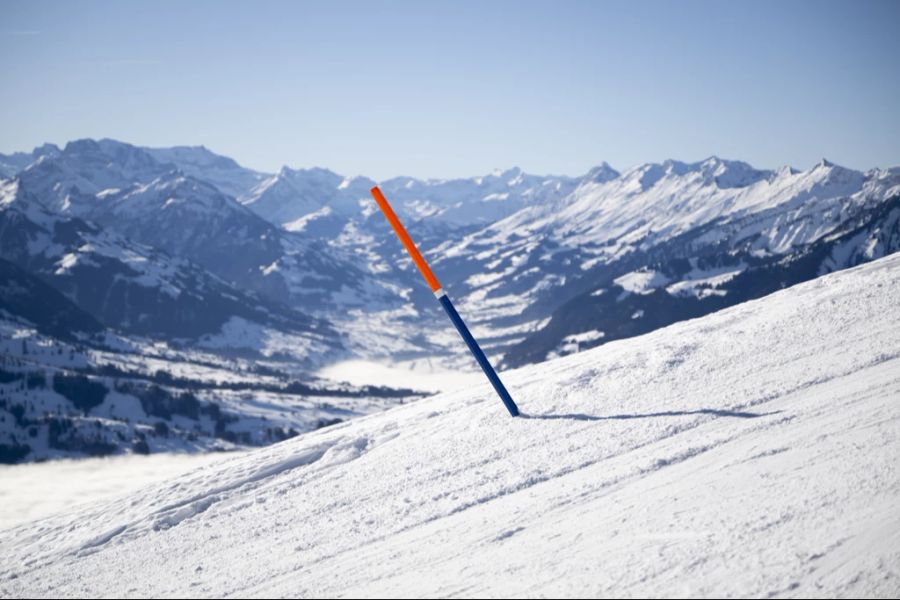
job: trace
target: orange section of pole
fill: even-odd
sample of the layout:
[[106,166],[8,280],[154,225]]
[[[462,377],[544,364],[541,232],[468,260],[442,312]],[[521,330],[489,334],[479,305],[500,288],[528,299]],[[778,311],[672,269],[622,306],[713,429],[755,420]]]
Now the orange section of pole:
[[379,188],[376,186],[371,189],[371,194],[381,209],[390,224],[412,258],[424,278],[433,292],[442,288],[440,284],[427,263],[410,237],[385,197]]

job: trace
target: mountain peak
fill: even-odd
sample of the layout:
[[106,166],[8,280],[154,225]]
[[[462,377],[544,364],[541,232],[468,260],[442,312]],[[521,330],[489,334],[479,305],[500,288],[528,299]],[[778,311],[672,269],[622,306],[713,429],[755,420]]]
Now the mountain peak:
[[519,176],[523,174],[522,169],[514,165],[513,167],[505,169],[496,168],[491,172],[490,177],[504,179],[514,179]]
[[34,148],[32,154],[35,156],[41,156],[51,154],[55,154],[61,152],[60,148],[55,144],[48,142]]
[[747,163],[742,161],[723,159],[716,156],[712,156],[699,163],[700,171],[705,177],[713,182],[721,189],[745,187],[768,177],[770,173],[766,171],[758,170]]
[[101,159],[110,159],[122,166],[128,166],[134,168],[158,167],[159,163],[148,153],[139,147],[120,141],[108,138],[97,140],[90,138],[84,138],[68,142],[61,153],[70,157],[74,156]]
[[77,153],[81,153],[87,151],[91,151],[98,150],[100,147],[98,141],[92,138],[81,138],[67,142],[63,148],[63,152],[68,154]]
[[799,170],[788,164],[778,167],[773,174],[777,177],[783,177],[797,175],[799,172]]
[[594,183],[602,183],[613,180],[620,176],[620,173],[609,165],[605,160],[598,165],[590,169],[584,177],[584,180]]
[[833,162],[823,157],[815,165],[812,170],[825,170],[836,173],[860,173],[860,172]]
[[295,169],[285,165],[279,170],[278,176],[308,175],[325,177],[330,178],[337,178],[339,181],[344,179],[344,177],[339,175],[333,171],[329,169],[321,167],[303,167]]
[[746,165],[741,161],[730,160],[714,155],[712,155],[699,163],[700,169],[714,169],[722,167],[728,168],[726,167],[733,165]]

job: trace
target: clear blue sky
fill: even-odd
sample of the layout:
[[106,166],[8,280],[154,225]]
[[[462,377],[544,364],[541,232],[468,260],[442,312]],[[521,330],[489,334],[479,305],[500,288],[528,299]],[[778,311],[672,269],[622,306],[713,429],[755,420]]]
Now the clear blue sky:
[[617,168],[668,158],[698,160],[714,154],[768,168],[788,163],[805,169],[823,156],[856,169],[900,164],[900,2],[737,2],[265,2],[53,2],[0,0],[0,152],[28,149],[45,141],[61,143],[80,137],[111,137],[142,145],[202,144],[254,168],[325,166],[339,172],[383,178],[400,174],[430,177],[469,176],[516,164],[530,172],[579,174],[605,159]]

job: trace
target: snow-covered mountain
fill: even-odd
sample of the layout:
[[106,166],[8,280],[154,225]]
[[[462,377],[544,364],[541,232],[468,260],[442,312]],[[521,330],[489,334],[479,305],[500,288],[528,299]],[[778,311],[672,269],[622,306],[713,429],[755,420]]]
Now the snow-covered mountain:
[[54,144],[46,143],[29,152],[15,152],[9,155],[0,154],[0,178],[11,178],[15,177],[17,173],[36,161],[42,156],[57,154],[61,150]]
[[[877,170],[862,174],[823,163],[808,173],[794,173],[788,178],[801,180],[800,191],[794,189],[787,193],[772,191],[771,204],[765,204],[748,193],[750,206],[720,215],[698,226],[676,227],[672,235],[659,234],[663,239],[649,241],[650,234],[589,266],[586,275],[563,287],[561,293],[569,299],[555,310],[545,326],[508,351],[507,364],[521,364],[624,337],[640,334],[682,319],[698,316],[837,270],[847,268],[900,250],[900,170]],[[769,188],[770,180],[756,185]]]
[[[620,174],[604,162],[581,177],[542,177],[511,169],[468,179],[424,180],[402,177],[379,183],[486,347],[507,365],[519,365],[646,331],[680,319],[703,314],[821,274],[898,250],[891,209],[900,191],[898,169],[858,172],[824,161],[805,172],[786,167],[774,171],[758,170],[745,163],[712,157],[696,163],[668,161],[637,166]],[[61,149],[47,146],[32,153],[34,161],[16,172],[22,185],[50,209],[94,221],[123,235],[198,264],[232,284],[335,323],[352,354],[383,360],[438,360],[456,367],[470,363],[452,332],[429,326],[442,316],[368,194],[374,180],[340,175],[326,169],[282,169],[274,175],[254,172],[204,148],[143,149],[111,140],[78,140]]]
[[142,148],[159,162],[174,165],[177,169],[189,176],[207,181],[227,195],[237,198],[245,195],[267,177],[267,175],[242,166],[230,158],[215,153],[203,146],[179,146],[168,148]]
[[295,170],[284,166],[278,173],[265,179],[247,194],[240,198],[241,202],[269,221],[292,231],[303,230],[305,224],[335,213],[344,218],[357,213],[363,208],[366,195],[375,182],[364,178],[345,178],[327,169],[315,168]]
[[0,259],[0,314],[7,318],[16,315],[34,327],[37,332],[67,340],[77,339],[77,334],[90,334],[102,331],[104,327],[93,316],[78,307],[68,298],[54,288],[30,273],[10,262]]
[[37,159],[15,174],[17,179],[50,210],[81,216],[82,212],[90,209],[90,203],[94,195],[101,192],[121,189],[137,183],[146,183],[172,169],[171,165],[159,163],[144,151],[131,145],[107,139],[99,140],[83,139],[70,142],[62,149],[40,154]]
[[135,243],[117,234],[75,217],[50,211],[17,180],[0,182],[0,257],[35,275],[67,296],[79,307],[107,326],[139,334],[188,339],[219,332],[226,323],[238,320],[306,336],[318,353],[339,347],[339,341],[328,325],[301,313],[239,290],[185,259],[172,257],[156,249]]
[[[18,182],[49,210],[95,222],[124,236],[194,262],[232,284],[309,313],[321,313],[324,307],[346,309],[380,301],[397,304],[402,300],[382,281],[374,278],[334,247],[325,251],[318,239],[285,231],[257,215],[212,183],[221,180],[222,162],[245,175],[249,172],[228,159],[184,149],[150,151],[112,140],[81,140],[69,143],[61,152],[38,160],[18,173]],[[198,179],[175,164],[159,162],[154,156],[181,159],[191,173],[201,171],[205,156],[213,164],[210,178]]]
[[895,464],[900,448],[900,305],[900,256],[894,255],[661,330],[504,375],[526,417],[510,419],[487,384],[436,396],[232,458],[113,501],[78,506],[50,518],[0,532],[0,594],[11,597],[62,596],[420,597],[661,596],[762,597],[895,597],[900,589],[900,485]]
[[[824,160],[805,172],[786,167],[774,171],[758,170],[743,162],[712,157],[694,164],[675,161],[642,165],[620,174],[604,163],[580,178],[539,178],[515,169],[480,178],[444,181],[399,178],[380,183],[444,283],[487,346],[508,365],[518,365],[649,330],[680,319],[703,314],[827,272],[899,250],[890,209],[900,191],[898,170],[852,171]],[[282,169],[241,201],[283,228],[308,234],[372,267],[373,274],[402,286],[416,277],[368,196],[373,180],[343,177],[323,169],[299,170]],[[414,331],[420,322],[434,317],[431,298],[413,285],[406,293],[416,313],[405,320]],[[651,284],[643,293],[662,287],[672,298],[652,298],[630,292],[645,279]],[[422,352],[447,352],[454,345],[452,340],[431,339]],[[599,306],[597,299],[609,285],[627,294],[614,293],[615,306]],[[774,282],[770,277],[784,259],[796,265]],[[393,311],[368,311],[380,321],[379,314],[396,315]],[[616,287],[621,276],[630,289]]]
[[[615,287],[611,295],[622,307],[613,317],[618,323],[660,309],[652,317],[666,317],[666,306],[644,306],[635,291],[647,292],[662,287],[691,306],[683,315],[697,316],[733,302],[731,298],[719,305],[701,301],[712,295],[728,295],[708,291],[746,269],[747,261],[774,263],[808,254],[814,244],[867,221],[878,238],[882,223],[870,220],[882,214],[890,228],[892,216],[881,209],[896,202],[900,192],[900,170],[881,170],[859,173],[824,161],[808,171],[756,171],[745,164],[717,159],[690,164],[674,161],[632,169],[609,181],[585,182],[560,202],[529,207],[456,241],[431,250],[438,272],[456,274],[447,289],[463,299],[461,308],[482,321],[490,337],[494,332],[505,345],[508,365],[538,361],[568,344],[565,337],[591,333],[600,344],[610,332],[603,312],[587,311],[578,319],[553,314],[568,301]],[[869,259],[899,250],[896,236],[886,235],[883,244],[874,246]],[[511,331],[531,325],[532,335],[545,337],[538,349],[530,336],[502,336],[504,327]],[[763,294],[745,279],[741,300]],[[855,242],[859,251],[868,243],[862,234]],[[806,278],[831,270],[810,270]],[[659,262],[669,263],[658,277]],[[548,330],[551,313],[557,322]]]
[[105,329],[52,288],[5,261],[0,261],[0,392],[0,464],[134,453],[220,451],[268,444],[422,396],[422,392],[373,386],[352,386],[311,377],[298,359],[281,360],[280,354],[302,355],[310,350],[308,338],[281,332],[280,338],[266,340],[269,352],[253,360],[232,356],[200,344],[186,347]]
[[[414,268],[371,200],[369,191],[376,182],[364,177],[344,177],[323,168],[296,170],[284,168],[240,200],[245,205],[285,229],[320,241],[337,253],[351,258],[377,280],[394,286],[377,302],[368,304],[347,318],[329,315],[349,335],[351,349],[381,358],[410,359],[439,356],[453,364],[468,364],[468,357],[457,352],[458,345],[453,333],[424,326],[440,316],[428,290],[416,284]],[[543,176],[530,175],[517,168],[495,171],[487,176],[446,180],[420,180],[402,176],[379,184],[426,254],[445,246],[448,240],[462,240],[495,222],[533,206],[554,206],[584,182],[606,182],[619,174],[604,162],[583,177]],[[540,323],[540,319],[516,319],[514,324],[503,323],[495,310],[478,307],[477,334],[487,337],[488,347],[519,340]],[[449,265],[440,278],[465,299],[473,291],[470,304],[475,305],[481,297],[463,283],[468,277],[480,274],[489,279],[495,266],[479,259],[460,265]],[[365,331],[360,331],[358,313],[366,316]],[[391,294],[402,296],[403,303],[391,302]],[[523,281],[519,293],[526,294],[524,286],[534,282]],[[429,259],[440,259],[440,255],[430,254]]]
[[422,395],[412,390],[349,386],[312,378],[310,371],[342,351],[340,338],[327,323],[242,291],[188,261],[134,242],[78,218],[50,212],[15,181],[0,182],[0,281],[0,463],[115,454],[222,450],[266,444]]
[[[406,177],[400,177],[381,182],[380,187],[391,199],[399,215],[409,221],[427,220],[429,224],[440,223],[454,227],[489,224],[529,206],[546,203],[565,196],[574,190],[580,178],[529,175],[517,167],[503,171],[498,170],[486,176],[463,179],[437,180],[422,180]],[[241,201],[270,221],[292,230],[297,230],[322,217],[321,212],[325,208],[330,216],[356,217],[373,213],[369,191],[377,182],[365,177],[344,177],[322,168],[295,170],[285,167],[278,174],[266,179]],[[605,163],[588,174],[587,179],[608,180],[619,174]]]

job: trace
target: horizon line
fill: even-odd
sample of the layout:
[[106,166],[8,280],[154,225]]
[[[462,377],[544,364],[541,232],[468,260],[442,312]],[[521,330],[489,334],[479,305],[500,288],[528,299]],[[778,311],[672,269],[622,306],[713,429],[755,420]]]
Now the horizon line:
[[83,137],[71,139],[62,144],[48,141],[36,145],[30,150],[16,150],[0,152],[0,156],[9,156],[17,154],[32,154],[39,149],[46,146],[52,146],[61,151],[73,143],[85,141],[100,142],[113,142],[144,150],[200,149],[215,155],[232,160],[240,167],[262,175],[275,176],[285,169],[296,171],[324,170],[342,177],[346,180],[362,178],[377,182],[386,182],[396,179],[412,179],[427,182],[437,182],[459,180],[469,180],[499,175],[516,170],[523,174],[547,178],[558,178],[578,179],[586,177],[590,172],[598,168],[607,167],[622,175],[645,166],[661,166],[672,163],[688,166],[699,165],[710,160],[716,160],[728,163],[742,163],[758,171],[777,172],[787,168],[801,172],[810,171],[823,164],[830,165],[862,173],[878,170],[890,170],[900,167],[900,162],[885,166],[871,166],[864,169],[849,167],[822,157],[807,169],[797,169],[793,164],[787,163],[772,167],[758,167],[743,159],[724,158],[716,154],[711,154],[702,159],[690,161],[670,157],[659,161],[650,161],[633,164],[623,169],[618,169],[605,160],[595,163],[582,174],[541,173],[536,171],[528,171],[516,165],[503,168],[494,168],[482,173],[468,176],[449,177],[417,176],[405,174],[394,175],[386,178],[375,178],[361,173],[346,175],[327,167],[317,165],[293,167],[285,163],[276,170],[262,170],[248,166],[235,157],[214,150],[203,144],[141,145],[115,138],[105,137]]

